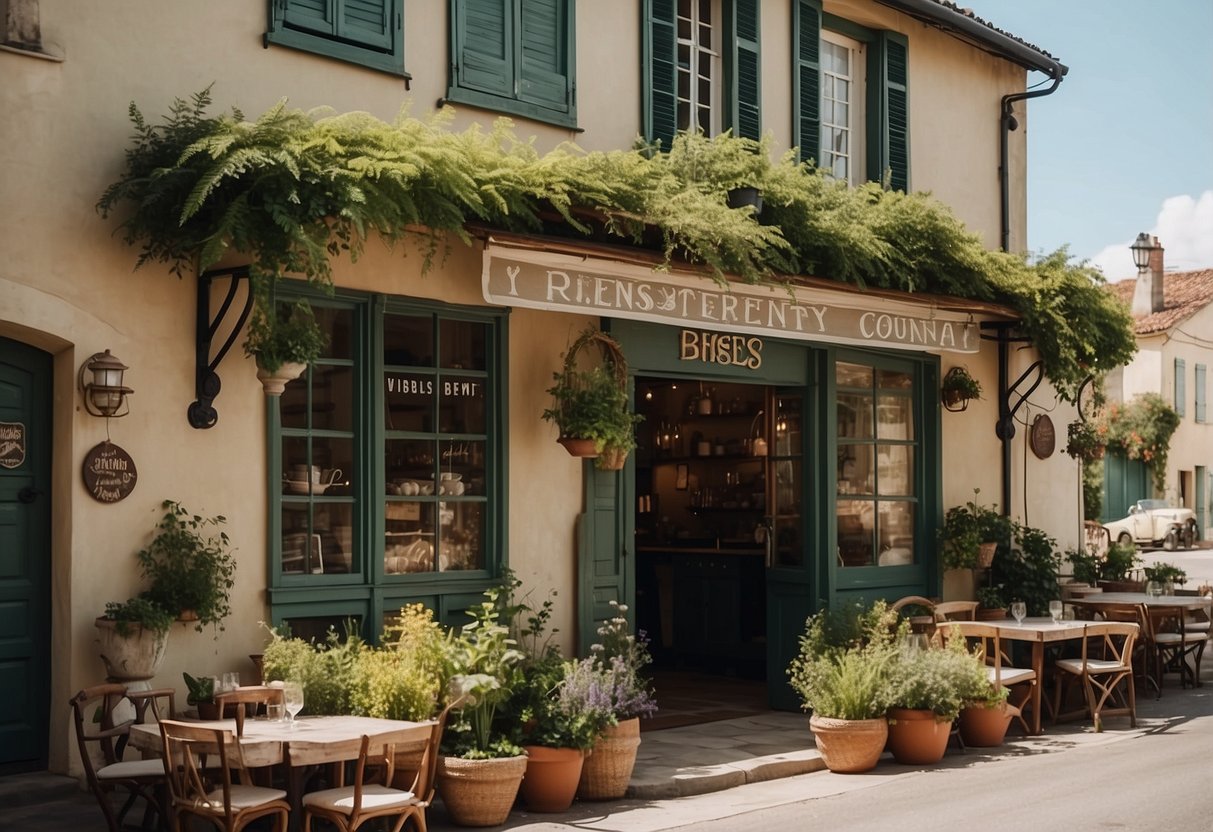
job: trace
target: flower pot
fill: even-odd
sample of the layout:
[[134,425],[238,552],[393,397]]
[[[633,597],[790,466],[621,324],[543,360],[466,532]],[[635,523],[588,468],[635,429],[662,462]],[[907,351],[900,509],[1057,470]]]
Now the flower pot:
[[993,621],[1006,619],[1008,615],[1006,608],[996,608],[978,607],[975,613],[976,620],[983,621]]
[[591,439],[568,437],[563,437],[557,440],[566,450],[571,456],[582,458],[595,458],[599,456],[596,446],[595,440]]
[[580,748],[555,748],[543,746],[525,746],[527,757],[526,773],[521,786],[521,795],[528,808],[536,812],[564,812],[571,806],[577,790],[582,771],[585,754]]
[[1126,592],[1143,593],[1145,590],[1145,581],[1121,580],[1100,580],[1098,583],[1100,588],[1105,592],[1109,593],[1116,592]]
[[913,765],[925,765],[937,763],[944,756],[951,728],[951,720],[940,720],[932,710],[894,708],[889,711],[889,748],[898,763]]
[[287,383],[300,377],[307,368],[307,364],[297,363],[284,363],[276,371],[269,371],[259,367],[257,371],[257,377],[262,383],[265,394],[271,396],[281,396]]
[[966,746],[977,747],[999,747],[1003,742],[1011,720],[1017,710],[1004,701],[997,706],[988,707],[981,703],[968,706],[961,710],[959,718],[960,735]]
[[595,464],[598,469],[603,470],[616,471],[621,470],[625,467],[628,455],[628,451],[617,448],[607,447],[598,456]]
[[984,542],[980,544],[978,552],[978,566],[981,568],[987,568],[991,567],[999,544],[996,542]]
[[212,701],[200,702],[195,705],[200,720],[218,720],[222,718],[218,704]]
[[519,787],[527,768],[527,756],[520,755],[511,757],[471,760],[456,757],[444,756],[439,759],[437,775],[437,789],[453,821],[458,825],[479,827],[500,825],[505,822],[518,793]]
[[626,793],[634,767],[640,739],[639,717],[633,717],[608,728],[601,734],[584,762],[576,794],[578,798],[590,800],[607,800],[622,798]]
[[830,771],[840,773],[860,773],[874,768],[883,750],[888,734],[888,721],[884,718],[861,720],[846,720],[815,716],[810,719],[810,726],[823,761]]
[[760,214],[763,207],[762,193],[758,188],[749,186],[728,189],[726,196],[726,203],[730,210],[748,206],[753,207],[755,215]]
[[155,633],[137,624],[130,624],[129,636],[118,633],[116,621],[99,616],[95,621],[98,632],[99,655],[105,665],[107,678],[112,681],[126,683],[151,679],[155,676],[164,658],[168,633]]

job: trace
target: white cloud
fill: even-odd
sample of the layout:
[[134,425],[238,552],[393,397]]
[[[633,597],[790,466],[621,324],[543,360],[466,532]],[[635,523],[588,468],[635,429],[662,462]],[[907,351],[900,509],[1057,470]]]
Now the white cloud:
[[[1154,226],[1149,233],[1156,237],[1165,250],[1165,271],[1191,271],[1213,267],[1213,191],[1205,191],[1197,198],[1187,195],[1172,196],[1164,200]],[[1129,247],[1133,240],[1107,246],[1091,258],[1091,263],[1101,268],[1108,279],[1112,281],[1136,276]]]

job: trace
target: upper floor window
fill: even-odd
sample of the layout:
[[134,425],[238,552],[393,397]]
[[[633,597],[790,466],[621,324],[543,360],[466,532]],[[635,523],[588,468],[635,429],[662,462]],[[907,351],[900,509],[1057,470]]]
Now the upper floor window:
[[833,32],[823,31],[821,35],[821,142],[819,166],[836,178],[856,185],[864,180],[864,112],[861,103],[865,100],[866,78],[864,45],[858,41]]
[[736,135],[757,139],[761,134],[760,107],[759,0],[644,0],[644,130],[649,141],[660,140],[667,150],[677,131],[697,130],[710,135],[731,128]]
[[451,76],[447,96],[450,101],[506,112],[568,127],[576,127],[575,44],[574,0],[451,0]]
[[403,50],[403,0],[269,0],[269,26],[265,36],[266,46],[272,43],[309,51],[405,77]]

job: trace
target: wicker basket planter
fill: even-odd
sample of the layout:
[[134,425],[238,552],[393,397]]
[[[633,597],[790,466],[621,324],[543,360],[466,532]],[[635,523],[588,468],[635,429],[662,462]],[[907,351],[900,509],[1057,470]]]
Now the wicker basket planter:
[[608,800],[622,798],[626,793],[634,767],[640,740],[639,718],[635,716],[605,730],[599,738],[585,761],[577,791],[578,798],[589,800]]
[[837,773],[858,773],[868,771],[876,766],[888,737],[888,721],[884,718],[861,720],[846,720],[815,716],[810,719],[810,727],[814,734],[817,747],[828,769]]
[[460,826],[480,827],[501,825],[507,819],[516,797],[527,766],[527,756],[519,755],[514,757],[474,760],[445,756],[439,759],[437,778],[437,789],[453,821]]

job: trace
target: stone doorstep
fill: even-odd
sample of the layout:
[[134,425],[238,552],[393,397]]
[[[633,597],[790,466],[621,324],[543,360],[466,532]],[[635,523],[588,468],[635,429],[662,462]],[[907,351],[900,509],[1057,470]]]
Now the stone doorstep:
[[[628,799],[658,800],[706,794],[748,784],[795,776],[826,769],[816,748],[809,748],[762,756],[746,756],[735,761],[706,765],[695,765],[688,760],[685,766],[671,766],[669,757],[664,754],[665,764],[646,763],[638,761],[626,794]],[[694,749],[689,749],[683,757],[690,757]]]

